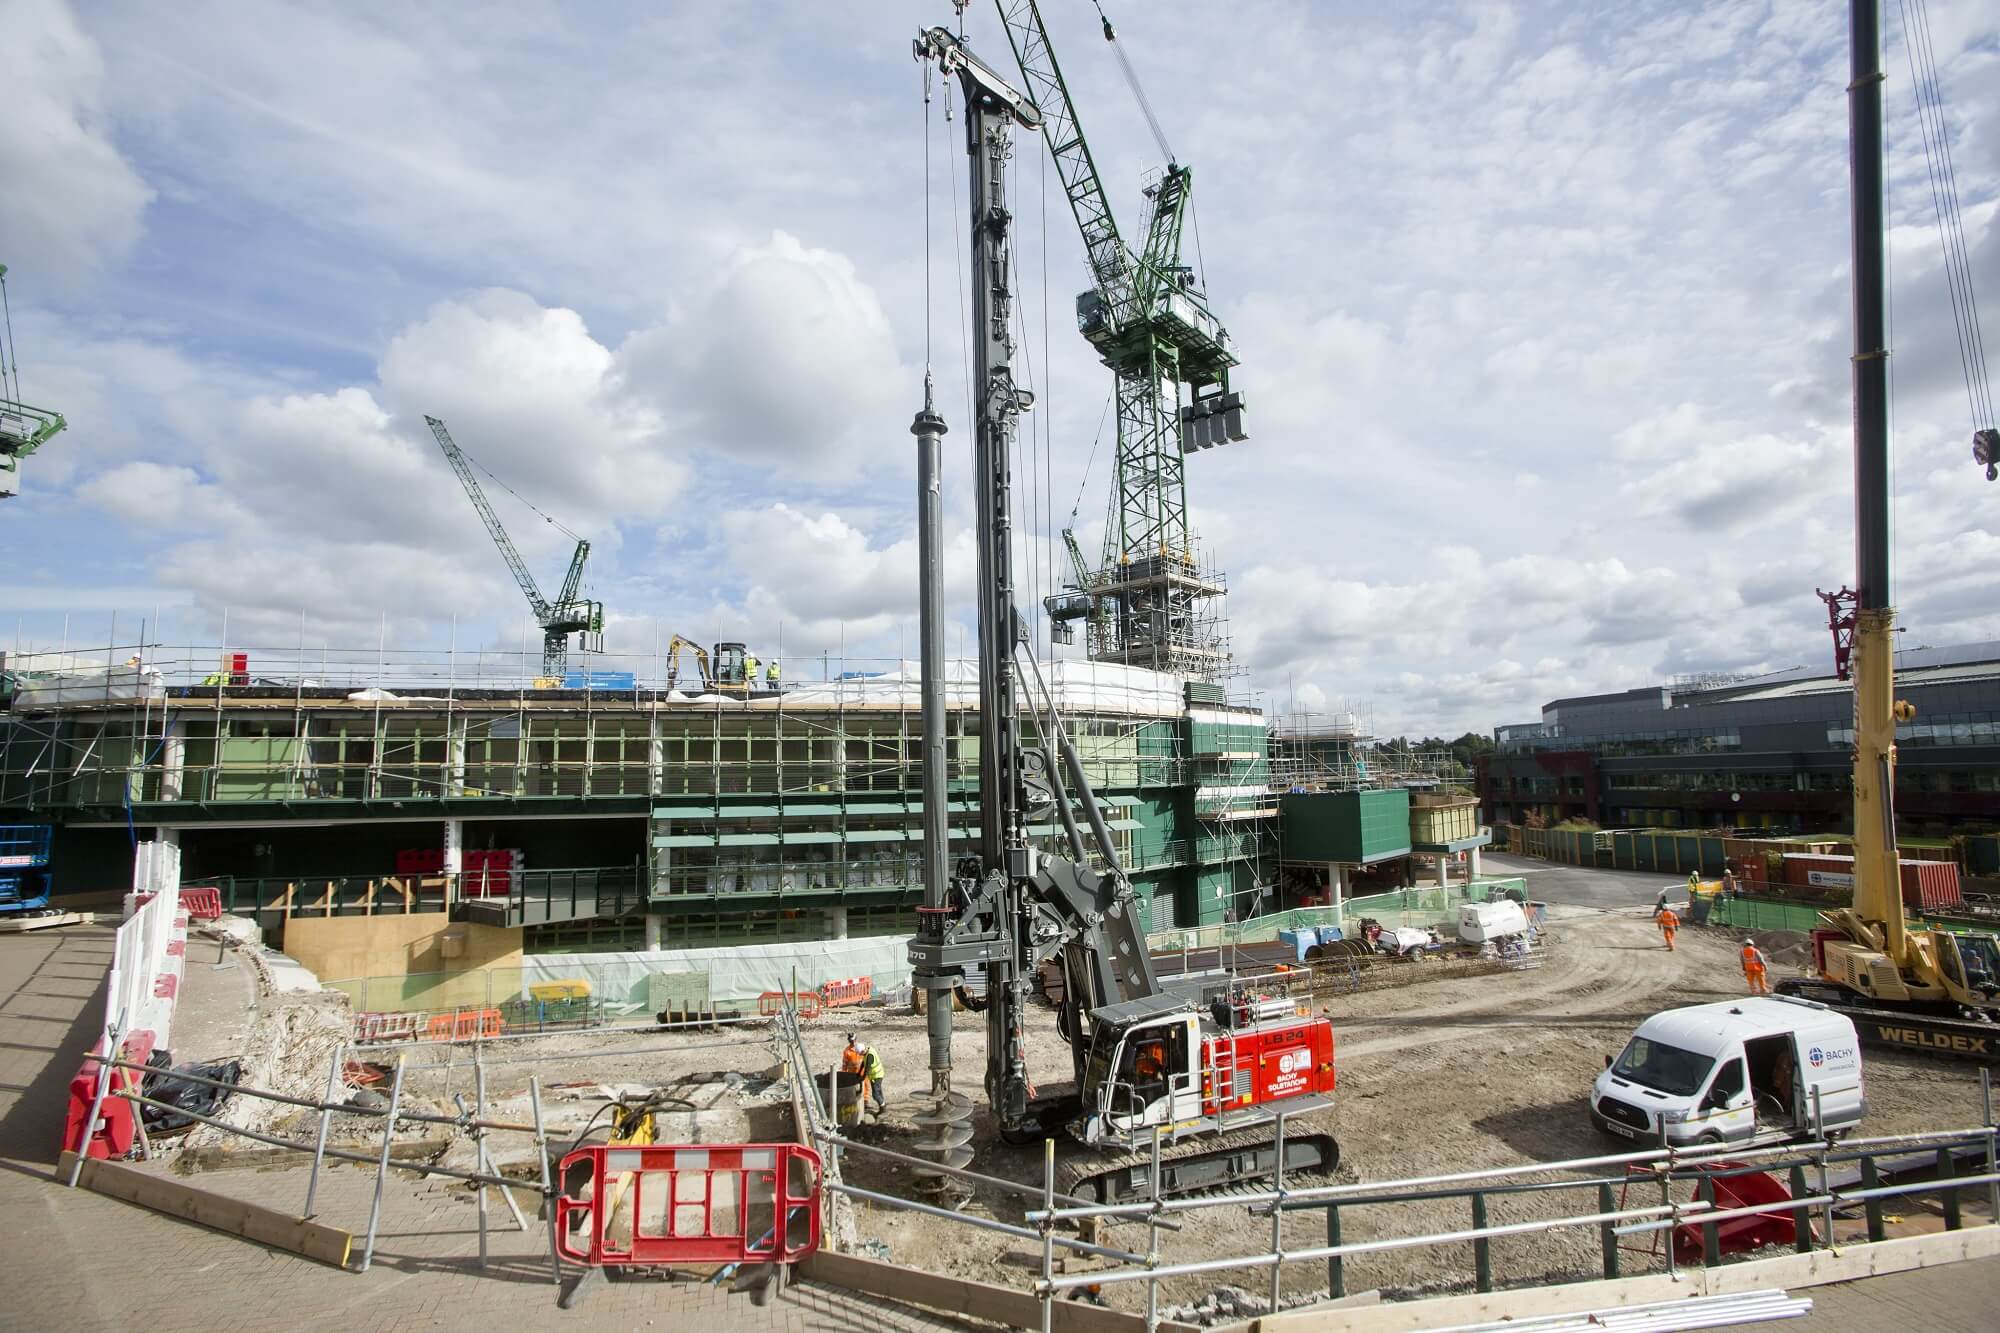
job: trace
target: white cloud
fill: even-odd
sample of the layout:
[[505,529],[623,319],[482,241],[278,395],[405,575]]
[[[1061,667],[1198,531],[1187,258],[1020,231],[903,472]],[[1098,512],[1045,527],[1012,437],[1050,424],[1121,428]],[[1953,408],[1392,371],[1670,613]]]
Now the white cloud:
[[427,452],[436,452],[422,417],[444,418],[460,447],[544,508],[569,511],[565,521],[580,529],[599,516],[655,513],[685,485],[686,467],[668,448],[657,411],[627,392],[610,350],[591,337],[580,315],[570,309],[545,307],[518,291],[491,289],[433,306],[424,319],[390,339],[379,368],[383,397],[396,408],[401,428],[425,439]]
[[65,0],[17,0],[9,6],[0,43],[0,89],[4,89],[5,111],[0,126],[0,231],[9,252],[4,258],[38,283],[76,285],[128,254],[142,233],[144,213],[154,194],[111,141],[103,110],[105,67],[98,43],[81,30]]
[[621,351],[620,362],[637,390],[666,414],[684,413],[687,437],[717,455],[760,466],[782,466],[824,475],[855,464],[869,444],[878,441],[898,408],[906,414],[908,389],[922,378],[899,365],[891,329],[879,300],[848,258],[777,230],[766,243],[738,248],[711,287],[658,327],[636,334]]

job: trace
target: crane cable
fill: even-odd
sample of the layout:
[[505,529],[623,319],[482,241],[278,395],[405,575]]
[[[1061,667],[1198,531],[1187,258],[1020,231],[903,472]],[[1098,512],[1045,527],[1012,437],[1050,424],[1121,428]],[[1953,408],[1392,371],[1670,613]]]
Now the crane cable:
[[541,509],[522,495],[466,451],[454,441],[454,446],[463,457],[492,481],[554,527],[574,540],[581,542],[586,539]]
[[[18,378],[18,362],[11,325],[11,308],[6,297],[5,266],[0,264],[0,315],[4,315],[4,340],[0,340],[0,398],[19,401],[21,397]],[[11,392],[9,388],[9,374],[13,380]]]
[[1133,67],[1117,39],[1115,29],[1105,12],[1100,0],[1092,0],[1100,19],[1104,38],[1112,48],[1124,77],[1162,154],[1170,164],[1177,161]]
[[1898,0],[1925,148],[1930,187],[1936,215],[1964,381],[1975,432],[1994,423],[1994,406],[1964,229],[1930,23],[1925,0]]

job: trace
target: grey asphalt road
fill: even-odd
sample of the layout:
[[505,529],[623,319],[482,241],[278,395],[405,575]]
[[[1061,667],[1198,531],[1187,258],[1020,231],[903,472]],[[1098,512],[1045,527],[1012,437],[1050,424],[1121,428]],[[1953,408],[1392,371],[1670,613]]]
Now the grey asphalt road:
[[1649,911],[1662,888],[1675,888],[1675,902],[1685,899],[1686,879],[1669,873],[1587,869],[1503,854],[1490,853],[1482,855],[1482,876],[1520,876],[1527,881],[1529,898],[1554,904],[1612,909],[1637,908]]

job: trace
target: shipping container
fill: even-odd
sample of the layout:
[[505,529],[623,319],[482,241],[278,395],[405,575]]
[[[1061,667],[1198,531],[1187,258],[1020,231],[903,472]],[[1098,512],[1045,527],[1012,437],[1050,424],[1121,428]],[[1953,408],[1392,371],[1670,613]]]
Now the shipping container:
[[[1956,865],[1951,862],[1900,860],[1902,898],[1906,906],[1927,911],[1938,911],[1959,906],[1963,902]],[[1854,859],[1852,855],[1792,854],[1784,858],[1785,883],[1799,888],[1852,890],[1854,882]]]

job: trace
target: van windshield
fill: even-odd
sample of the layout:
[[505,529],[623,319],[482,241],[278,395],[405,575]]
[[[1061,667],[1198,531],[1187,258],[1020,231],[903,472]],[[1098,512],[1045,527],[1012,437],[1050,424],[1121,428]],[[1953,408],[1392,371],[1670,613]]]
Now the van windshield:
[[1616,1076],[1670,1095],[1691,1096],[1703,1085],[1715,1063],[1712,1058],[1635,1035],[1612,1068]]

